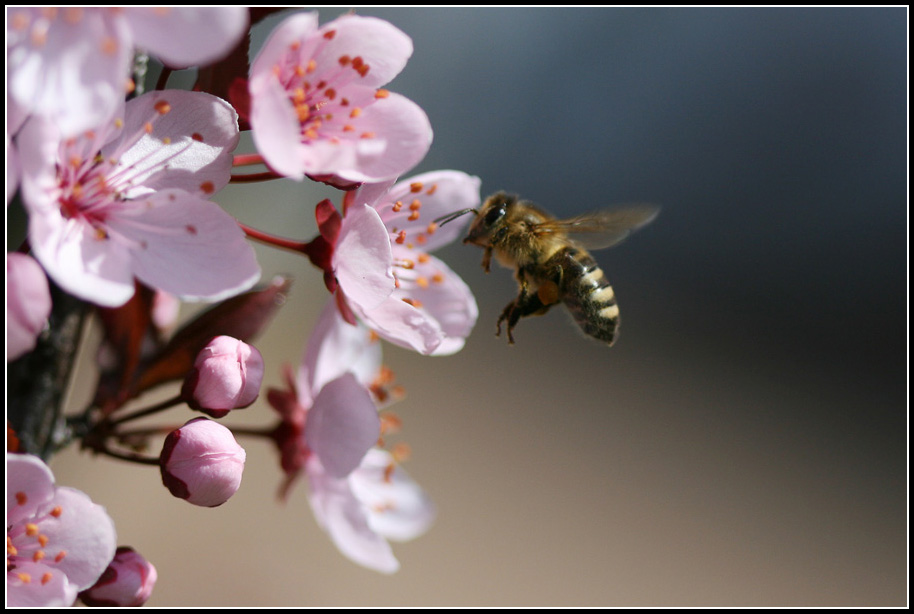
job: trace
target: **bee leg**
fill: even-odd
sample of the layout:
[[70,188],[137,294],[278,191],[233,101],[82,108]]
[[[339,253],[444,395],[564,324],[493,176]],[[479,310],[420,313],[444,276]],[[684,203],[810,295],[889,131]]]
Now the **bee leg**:
[[484,248],[484,253],[482,262],[482,266],[486,274],[490,272],[490,265],[492,253],[492,246],[488,246]]
[[497,321],[496,337],[501,335],[501,326],[503,321],[509,320],[508,335],[509,345],[514,343],[512,332],[514,325],[513,323],[517,321],[517,319],[512,317],[516,307],[516,300],[511,302],[505,307]]
[[508,326],[507,333],[509,344],[514,344],[513,334],[512,333],[514,327],[521,316],[515,314],[519,306],[523,304],[527,299],[527,292],[528,284],[524,268],[519,267],[516,272],[516,276],[520,289],[518,297],[516,298],[504,308],[497,322],[496,336],[500,336],[501,332],[501,325],[503,321],[508,320]]
[[544,314],[548,309],[552,305],[544,304],[537,293],[528,294],[523,286],[521,292],[516,299],[507,305],[498,319],[496,336],[500,336],[501,332],[501,325],[503,321],[507,321],[507,335],[509,344],[514,345],[513,330],[521,317]]

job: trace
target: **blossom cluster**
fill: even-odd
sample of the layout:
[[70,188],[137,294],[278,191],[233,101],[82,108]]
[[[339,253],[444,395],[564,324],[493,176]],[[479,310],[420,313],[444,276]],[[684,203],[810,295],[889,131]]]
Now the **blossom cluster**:
[[[263,13],[242,7],[102,8],[7,7],[7,203],[21,205],[28,217],[28,240],[7,258],[7,363],[27,364],[38,348],[52,347],[67,294],[97,312],[103,335],[98,354],[99,385],[91,408],[65,418],[93,452],[159,468],[162,482],[172,495],[206,508],[225,504],[240,487],[246,454],[235,437],[266,437],[278,447],[282,477],[278,495],[286,500],[301,476],[317,523],[346,557],[377,572],[392,573],[400,567],[388,540],[409,540],[427,531],[436,513],[432,501],[402,468],[406,448],[385,443],[399,423],[388,406],[403,395],[380,360],[382,341],[435,357],[461,350],[479,315],[471,289],[433,252],[461,235],[462,224],[438,225],[447,214],[480,206],[480,179],[452,169],[405,176],[424,158],[433,140],[430,122],[418,103],[385,88],[413,55],[411,38],[385,20],[349,14],[321,25],[316,12],[293,12],[280,21],[248,67],[246,34]],[[157,580],[156,569],[130,546],[118,547],[113,523],[103,508],[75,489],[56,486],[47,465],[11,439],[15,454],[7,454],[9,605],[72,605],[77,598],[87,605],[142,605]],[[309,288],[326,304],[305,342],[300,366],[283,369],[285,388],[259,393],[270,360],[249,343],[270,319],[290,284],[283,278],[255,288],[262,274],[250,239],[300,254],[323,272],[325,288]],[[313,208],[320,234],[305,242],[272,236],[235,220],[212,199],[231,183],[264,180],[318,181],[339,188],[340,202],[322,201]],[[275,412],[264,429],[232,428],[219,422],[237,410],[258,411],[263,396]],[[159,428],[135,428],[133,421],[179,405],[207,415]],[[176,397],[138,409],[124,409],[156,386],[183,381]],[[166,88],[169,70],[199,66],[198,83],[192,92]],[[164,66],[158,86],[146,92],[137,58],[153,58]],[[178,301],[207,301],[215,306],[179,326]],[[249,128],[257,154],[238,153],[241,131]],[[158,456],[145,456],[151,436],[167,433]],[[234,170],[259,162],[264,172],[238,176]],[[56,412],[60,407],[24,407],[25,412]]]

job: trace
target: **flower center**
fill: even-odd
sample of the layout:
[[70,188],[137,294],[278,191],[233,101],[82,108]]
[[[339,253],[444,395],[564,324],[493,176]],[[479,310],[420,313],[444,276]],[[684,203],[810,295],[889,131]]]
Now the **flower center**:
[[106,236],[104,226],[108,211],[118,196],[111,187],[106,177],[111,171],[111,164],[98,159],[84,163],[79,156],[71,156],[68,163],[58,169],[58,179],[61,190],[58,200],[62,214],[65,218],[84,222],[92,226],[100,237]]
[[[172,111],[172,106],[165,98],[155,103],[152,119],[141,126],[132,134],[117,134],[126,125],[123,119],[117,119],[98,131],[90,131],[61,143],[57,167],[58,202],[62,216],[68,220],[90,226],[98,240],[114,238],[117,234],[109,223],[109,219],[129,209],[144,206],[131,200],[149,192],[142,184],[150,175],[168,169],[170,163],[203,138],[196,132],[178,144],[166,135],[157,136],[163,147],[144,147],[145,153],[126,162],[121,158],[142,140],[153,134],[157,121]],[[104,156],[99,152],[120,137],[116,150]],[[200,189],[205,195],[215,190],[211,182],[202,182]],[[129,246],[134,243],[120,236]]]
[[360,56],[339,55],[336,66],[319,66],[314,57],[318,57],[326,42],[335,38],[335,30],[328,30],[314,49],[297,41],[290,46],[289,53],[272,69],[286,91],[297,115],[302,141],[308,143],[323,137],[336,144],[343,138],[371,139],[375,137],[374,131],[359,130],[356,123],[364,108],[379,99],[388,98],[388,90],[379,89],[374,92],[373,97],[366,97],[364,92],[347,90],[347,86],[366,76],[371,68]]

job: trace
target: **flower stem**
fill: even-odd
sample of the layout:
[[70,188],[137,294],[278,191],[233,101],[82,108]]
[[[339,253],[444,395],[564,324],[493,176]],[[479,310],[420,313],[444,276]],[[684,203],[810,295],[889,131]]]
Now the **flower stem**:
[[12,429],[19,442],[18,451],[37,455],[46,460],[70,442],[70,429],[60,428],[65,422],[63,407],[65,394],[82,336],[82,328],[88,309],[87,304],[60,289],[57,285],[49,281],[52,300],[52,310],[48,320],[48,331],[38,337],[35,350],[7,364],[7,411],[8,429]]
[[166,89],[167,82],[172,73],[172,69],[164,65],[160,74],[156,85],[155,90],[160,91]]
[[283,178],[281,176],[272,171],[265,171],[265,172],[245,174],[232,174],[230,177],[230,183],[240,184],[241,183],[253,183]]
[[261,154],[236,154],[233,158],[233,166],[237,167],[254,165],[265,164]]
[[304,242],[276,236],[259,230],[238,222],[239,225],[248,237],[252,239],[268,245],[301,253],[307,254],[310,242]]
[[144,456],[133,453],[119,452],[105,448],[96,451],[111,457],[130,462],[141,464],[154,465],[158,466],[160,463],[159,458]]
[[120,424],[146,416],[172,407],[183,402],[183,398],[179,395],[154,405],[117,418],[110,421],[109,424],[112,426]]

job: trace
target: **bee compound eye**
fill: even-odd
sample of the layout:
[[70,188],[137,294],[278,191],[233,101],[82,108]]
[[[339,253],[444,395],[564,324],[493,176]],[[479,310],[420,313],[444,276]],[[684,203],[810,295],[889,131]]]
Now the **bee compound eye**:
[[484,222],[488,226],[492,226],[505,215],[506,205],[503,203],[493,208],[486,214]]

